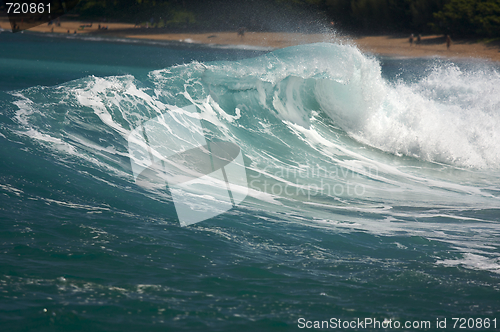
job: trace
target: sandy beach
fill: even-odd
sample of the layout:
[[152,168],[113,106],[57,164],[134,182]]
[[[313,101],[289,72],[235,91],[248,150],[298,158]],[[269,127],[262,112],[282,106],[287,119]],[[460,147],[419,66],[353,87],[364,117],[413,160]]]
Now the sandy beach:
[[[449,58],[480,58],[500,62],[500,43],[487,43],[464,41],[454,41],[448,51],[444,36],[436,35],[423,36],[420,44],[410,45],[408,37],[394,36],[370,36],[354,38],[348,37],[339,37],[332,34],[281,33],[271,32],[247,32],[242,36],[238,36],[236,32],[192,33],[161,33],[158,29],[136,28],[133,24],[121,23],[104,23],[73,21],[62,21],[60,26],[44,24],[30,29],[30,31],[48,33],[75,34],[104,34],[108,36],[116,36],[137,39],[176,41],[190,43],[225,45],[245,45],[270,49],[281,48],[295,45],[322,42],[331,42],[338,41],[355,43],[362,51],[381,55],[411,57],[422,57],[437,56]],[[10,24],[6,18],[0,18],[0,28],[10,30]],[[98,30],[99,24],[108,29],[104,30]]]
[[[119,31],[120,30],[133,28],[135,26],[133,24],[121,23],[100,23],[80,21],[69,21],[61,20],[60,25],[52,24],[51,25],[45,24],[33,27],[28,31],[47,33],[56,33],[67,34],[69,29],[70,34],[75,32],[76,30],[77,34],[86,33],[95,33],[99,32],[98,28],[99,24],[104,27],[108,27],[109,30]],[[0,29],[11,30],[11,24],[5,16],[3,17],[0,16]],[[91,28],[87,25],[92,25]]]
[[453,42],[449,50],[447,49],[445,36],[440,35],[422,36],[422,42],[418,45],[414,43],[411,47],[408,38],[400,38],[388,36],[373,36],[354,39],[354,42],[364,51],[382,55],[412,57],[423,57],[438,56],[448,58],[481,58],[496,61],[500,61],[500,44],[477,43],[466,41],[459,41]]

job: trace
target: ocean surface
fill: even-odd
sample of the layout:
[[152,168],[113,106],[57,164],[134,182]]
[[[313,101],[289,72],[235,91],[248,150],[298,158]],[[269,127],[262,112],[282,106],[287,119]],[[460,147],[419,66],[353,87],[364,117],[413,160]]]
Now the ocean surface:
[[[317,322],[329,321],[326,330],[345,330],[339,321],[366,320],[401,322],[401,328],[350,325],[348,330],[436,330],[444,319],[451,330],[456,318],[463,318],[468,329],[500,330],[500,69],[497,64],[476,60],[413,59],[374,57],[348,45],[320,43],[271,51],[88,38],[1,32],[0,45],[0,331],[306,331]],[[164,115],[184,112],[194,104],[207,140],[223,139],[241,147],[248,184],[246,200],[224,214],[181,228],[169,188],[146,188],[136,184],[129,155],[129,134],[148,120]]]

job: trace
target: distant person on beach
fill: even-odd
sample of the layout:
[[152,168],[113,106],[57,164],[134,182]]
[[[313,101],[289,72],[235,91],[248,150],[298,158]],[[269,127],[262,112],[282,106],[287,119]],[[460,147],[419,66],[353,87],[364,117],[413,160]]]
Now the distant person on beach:
[[414,36],[414,34],[411,34],[409,38],[410,47],[413,46]]
[[240,27],[237,31],[237,35],[241,37],[242,38],[244,37],[245,29],[244,27]]
[[449,50],[452,42],[450,35],[447,35],[446,38],[446,42],[447,50]]
[[420,33],[417,37],[416,44],[419,45],[421,44],[421,35]]

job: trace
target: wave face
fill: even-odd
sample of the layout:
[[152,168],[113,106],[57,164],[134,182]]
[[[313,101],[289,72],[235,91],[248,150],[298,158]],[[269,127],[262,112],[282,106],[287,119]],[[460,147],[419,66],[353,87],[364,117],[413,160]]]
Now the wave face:
[[[319,121],[342,131],[342,135],[350,137],[363,144],[399,156],[409,156],[419,160],[475,169],[497,169],[500,165],[500,153],[498,147],[500,140],[500,115],[498,111],[500,103],[500,75],[497,70],[490,68],[463,69],[453,64],[437,65],[416,82],[395,81],[390,83],[382,77],[378,60],[365,56],[352,46],[331,44],[317,44],[280,50],[258,58],[235,62],[202,64],[194,63],[151,72],[148,81],[139,82],[131,76],[81,79],[51,90],[48,98],[58,102],[37,106],[37,111],[50,118],[54,106],[61,108],[67,103],[75,103],[82,114],[91,107],[105,125],[124,136],[135,126],[148,117],[175,107],[195,103],[203,114],[221,119],[213,125],[221,126],[237,140],[233,124],[229,120],[238,112],[238,127],[244,126],[249,132],[259,132],[266,135],[265,123],[278,126],[285,131],[296,126],[309,130]],[[20,94],[28,98],[36,98],[42,91],[36,87]],[[338,142],[337,136],[325,131],[320,135],[332,144]],[[241,137],[239,143],[252,145]],[[270,135],[272,140],[279,140],[278,135]],[[43,94],[47,94],[47,88],[43,88]]]
[[[26,202],[41,200],[47,205],[93,214],[113,213],[130,220],[141,239],[146,231],[154,238],[153,231],[138,224],[136,220],[157,222],[167,227],[161,247],[169,252],[177,252],[186,246],[180,242],[196,237],[200,252],[205,256],[211,242],[198,242],[200,234],[211,234],[219,239],[217,245],[231,248],[240,259],[215,249],[219,256],[210,261],[239,262],[249,248],[263,255],[255,262],[276,258],[287,268],[274,271],[278,279],[291,275],[301,280],[304,266],[311,264],[310,285],[328,289],[329,282],[322,279],[338,252],[358,260],[368,269],[377,266],[379,276],[361,273],[358,277],[370,287],[390,269],[401,264],[416,272],[411,276],[421,284],[449,285],[439,290],[454,298],[457,285],[453,276],[440,279],[433,273],[442,267],[462,267],[487,273],[500,273],[500,255],[498,251],[500,212],[500,76],[496,66],[485,63],[456,63],[430,59],[431,66],[418,67],[418,62],[407,62],[409,67],[388,76],[381,61],[363,54],[354,46],[322,43],[278,50],[256,58],[233,61],[185,64],[150,72],[145,80],[133,76],[87,77],[53,87],[39,86],[12,92],[1,102],[4,109],[1,138],[39,155],[41,165],[56,165],[59,171],[55,174],[40,168],[48,183],[60,183],[60,189],[47,187],[48,194],[29,194],[27,187],[2,185],[1,189],[13,196],[27,195]],[[224,139],[238,145],[243,153],[249,185],[248,197],[241,205],[219,218],[201,223],[187,232],[178,228],[169,191],[156,188],[144,189],[136,186],[130,164],[127,139],[133,130],[147,121],[167,112],[188,112],[182,107],[196,105],[206,140]],[[366,304],[352,286],[344,284],[348,306],[360,301],[359,312],[373,312],[374,304]],[[154,302],[160,288],[128,289],[125,296],[144,296]],[[391,275],[388,282],[411,288],[404,277]],[[121,242],[99,232],[114,249],[120,253]],[[287,278],[284,292],[291,294],[301,287]],[[340,274],[348,278],[356,267],[348,261]],[[266,271],[248,263],[250,272],[267,276]],[[200,261],[208,276],[217,276],[208,263]],[[232,297],[217,287],[222,295],[219,299],[224,304]],[[292,295],[285,308],[304,312],[294,306]],[[235,280],[244,272],[237,270],[227,272]],[[429,299],[422,307],[436,308]],[[391,303],[396,313],[402,302]],[[182,269],[177,272],[180,280],[186,278]],[[136,231],[120,233],[125,239]],[[257,318],[242,311],[242,315],[252,320]],[[290,228],[282,233],[282,221]],[[318,247],[308,247],[313,238]],[[275,315],[284,314],[276,306]],[[398,257],[389,254],[398,249]],[[427,297],[433,298],[433,287]]]
[[[460,68],[457,64],[438,62],[411,80],[383,78],[379,60],[362,54],[357,48],[347,45],[321,43],[283,49],[255,58],[229,62],[193,63],[150,72],[147,80],[140,81],[132,76],[88,77],[54,87],[36,87],[12,93],[17,110],[15,120],[19,126],[16,132],[33,138],[38,142],[58,152],[58,158],[76,157],[78,162],[101,168],[128,182],[133,182],[128,158],[127,139],[132,130],[146,121],[166,112],[190,105],[197,105],[207,138],[223,138],[239,145],[244,153],[249,175],[250,197],[273,206],[294,206],[299,201],[305,211],[315,204],[331,208],[341,206],[350,210],[370,206],[416,206],[427,209],[437,206],[461,208],[477,206],[498,208],[499,191],[493,183],[498,183],[500,160],[500,75],[496,69],[485,64]],[[154,192],[152,198],[170,200],[168,193]]]

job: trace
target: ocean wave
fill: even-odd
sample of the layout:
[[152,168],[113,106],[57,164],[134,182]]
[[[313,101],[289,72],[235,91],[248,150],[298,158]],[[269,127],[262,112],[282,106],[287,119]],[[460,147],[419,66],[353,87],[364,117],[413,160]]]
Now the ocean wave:
[[[12,124],[4,123],[3,137],[22,137],[50,151],[50,156],[76,172],[131,193],[161,202],[173,202],[167,190],[155,188],[144,190],[135,185],[129,157],[128,138],[132,131],[147,121],[169,112],[185,112],[184,106],[195,105],[207,140],[222,139],[236,143],[243,152],[249,185],[248,198],[231,214],[239,216],[258,211],[263,219],[270,215],[271,219],[310,224],[315,227],[334,227],[340,231],[363,231],[385,236],[397,235],[418,236],[449,243],[464,252],[492,258],[491,263],[473,266],[466,261],[438,260],[438,264],[449,266],[461,265],[498,271],[497,256],[490,249],[498,236],[498,190],[500,155],[499,73],[489,65],[466,68],[453,63],[437,62],[422,76],[413,80],[389,80],[383,77],[381,63],[376,58],[364,55],[354,46],[337,44],[313,44],[277,50],[260,57],[231,62],[191,63],[150,72],[148,78],[140,80],[132,75],[105,77],[87,77],[53,87],[42,86],[11,92]],[[476,217],[476,209],[487,211],[483,217]],[[476,234],[476,228],[482,229],[481,237]],[[65,206],[77,206],[68,200]],[[3,186],[2,191],[10,192],[10,188]]]
[[[241,147],[249,162],[249,170],[272,178],[281,168],[289,170],[343,168],[358,176],[358,182],[371,189],[373,199],[379,195],[378,182],[401,187],[408,181],[420,188],[438,187],[450,192],[470,193],[479,191],[469,186],[481,175],[474,174],[469,182],[467,174],[459,183],[446,184],[449,178],[432,170],[447,167],[469,174],[467,170],[497,170],[500,163],[500,133],[497,129],[500,124],[499,99],[500,74],[493,68],[462,69],[453,64],[435,65],[424,77],[412,82],[397,81],[391,82],[381,76],[381,63],[350,45],[320,43],[281,49],[256,58],[230,62],[190,63],[151,72],[147,80],[139,81],[134,76],[88,77],[54,87],[36,87],[12,93],[17,107],[16,120],[20,127],[16,131],[45,144],[108,168],[123,177],[129,172],[126,141],[132,130],[149,119],[183,106],[196,105],[208,136],[232,141]],[[274,176],[275,181],[298,184],[298,180],[281,176]],[[418,167],[420,171],[401,171],[400,165],[408,169]],[[431,172],[434,177],[431,183],[426,183]]]

